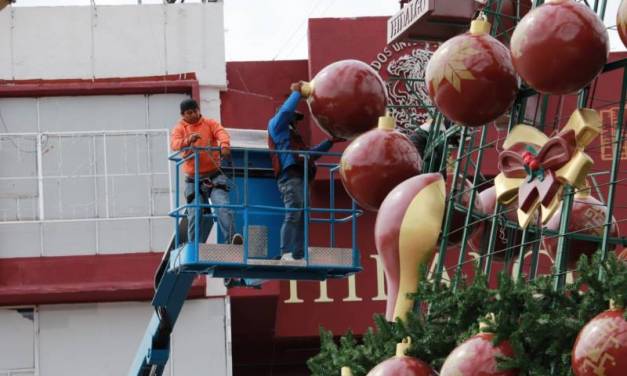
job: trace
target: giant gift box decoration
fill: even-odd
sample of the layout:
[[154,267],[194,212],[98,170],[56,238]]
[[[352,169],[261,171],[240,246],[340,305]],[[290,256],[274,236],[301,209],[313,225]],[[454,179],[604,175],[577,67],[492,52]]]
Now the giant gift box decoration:
[[350,140],[367,131],[377,126],[378,118],[385,114],[387,97],[385,85],[376,71],[366,63],[356,60],[343,60],[331,64],[322,69],[310,82],[304,83],[301,92],[306,98],[312,114],[317,124],[324,132],[333,137]]
[[418,359],[405,355],[411,344],[411,337],[406,337],[408,338],[397,344],[395,356],[384,361],[379,364],[370,371],[366,376],[435,376],[436,374],[428,364]]
[[593,162],[584,150],[601,132],[601,118],[595,110],[583,108],[576,110],[560,133],[550,138],[536,128],[526,125],[516,125],[508,135],[503,145],[504,151],[500,153],[498,165],[501,172],[495,178],[497,201],[506,205],[517,199],[518,205],[517,215],[519,224],[523,229],[528,226],[536,210],[540,209],[540,221],[546,224],[559,206],[565,184],[573,185],[578,191],[586,188],[586,176]]
[[405,319],[407,313],[413,308],[413,300],[408,298],[407,294],[416,292],[418,287],[420,265],[429,262],[434,254],[444,215],[445,200],[444,179],[440,173],[428,173],[413,177],[401,183],[389,193],[381,205],[377,215],[375,226],[375,244],[384,267],[387,285],[387,296],[386,319],[391,321],[397,318]]
[[420,173],[422,162],[421,158],[412,142],[403,134],[395,129],[394,118],[390,116],[379,117],[379,123],[378,127],[363,134],[354,139],[342,154],[340,165],[340,176],[347,193],[362,207],[371,211],[377,211],[388,193],[401,182]]
[[571,0],[548,0],[545,4],[530,11],[518,24],[512,36],[510,43],[513,64],[521,78],[537,91],[547,94],[568,94],[584,88],[601,72],[609,54],[609,39],[605,26],[598,16],[584,3]]
[[613,307],[596,316],[586,324],[578,334],[572,353],[572,368],[575,376],[622,376],[627,375],[627,322],[624,317],[624,309]]
[[426,69],[425,78],[431,99],[438,109],[449,119],[463,125],[472,127],[481,126],[496,119],[508,110],[516,97],[517,89],[517,78],[512,64],[509,50],[497,40],[489,35],[491,24],[483,19],[472,20],[470,31],[450,39],[441,45],[431,58]]

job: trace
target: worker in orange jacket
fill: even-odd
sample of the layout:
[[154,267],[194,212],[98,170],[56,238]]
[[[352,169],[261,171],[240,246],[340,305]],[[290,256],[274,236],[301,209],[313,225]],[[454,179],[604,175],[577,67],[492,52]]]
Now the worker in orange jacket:
[[[208,204],[210,199],[212,205],[229,205],[229,187],[227,178],[220,169],[220,158],[230,158],[230,136],[224,127],[215,120],[206,118],[202,116],[197,102],[192,99],[185,99],[180,105],[181,119],[172,130],[170,148],[175,151],[191,147],[205,148],[210,147],[219,147],[220,151],[198,151],[198,173],[200,198],[198,204]],[[198,243],[205,243],[214,222],[206,209],[187,208],[188,222],[188,239],[191,243],[195,238],[195,218],[198,213],[203,213],[199,218],[199,226]],[[227,208],[217,208],[217,216],[220,229],[225,238],[235,244],[241,244],[243,239],[240,234],[235,234],[235,226],[233,212]],[[185,196],[188,204],[194,202],[195,190],[194,184],[195,164],[195,158],[191,157],[185,161],[182,168],[185,175]],[[187,156],[194,152],[190,150],[184,152],[182,156]]]

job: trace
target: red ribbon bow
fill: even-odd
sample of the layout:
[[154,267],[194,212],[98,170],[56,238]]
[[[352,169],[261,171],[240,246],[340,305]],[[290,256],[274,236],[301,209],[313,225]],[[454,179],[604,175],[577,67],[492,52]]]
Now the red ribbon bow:
[[529,151],[536,152],[528,144],[516,143],[499,155],[499,168],[507,178],[522,178],[529,177],[519,186],[518,197],[519,208],[527,214],[535,208],[538,202],[547,208],[562,188],[563,182],[558,179],[555,172],[568,163],[572,158],[577,147],[575,130],[567,129],[547,141],[534,156]]

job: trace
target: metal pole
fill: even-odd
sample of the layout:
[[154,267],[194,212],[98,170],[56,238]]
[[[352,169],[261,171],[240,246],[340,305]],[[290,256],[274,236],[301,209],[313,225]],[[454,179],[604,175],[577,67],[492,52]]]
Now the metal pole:
[[330,247],[335,247],[335,213],[334,211],[335,207],[334,203],[335,199],[335,195],[334,188],[335,190],[334,178],[334,174],[335,170],[333,168],[329,169],[330,179],[330,203],[329,207],[330,211]]
[[527,239],[529,237],[530,233],[529,233],[527,228],[524,228],[522,234],[521,239],[521,243],[519,247],[518,263],[517,278],[517,279],[522,280],[523,269],[525,250]]
[[462,266],[466,255],[468,232],[469,225],[472,218],[472,212],[474,207],[474,203],[477,193],[477,186],[480,174],[480,167],[482,163],[483,151],[486,140],[487,132],[485,125],[482,129],[480,143],[474,175],[472,189],[470,193],[470,200],[465,219],[460,251],[453,285],[453,289],[456,290],[459,278],[461,277]]
[[309,167],[309,157],[308,153],[303,155],[304,169],[304,184],[303,191],[304,197],[303,202],[302,215],[304,216],[303,220],[304,226],[304,242],[303,246],[304,256],[307,263],[309,262],[309,255],[308,251],[309,239],[309,199],[308,195],[309,191],[309,176]]
[[352,230],[352,241],[353,251],[352,249],[353,255],[353,267],[357,267],[361,264],[360,259],[360,253],[357,246],[357,229],[358,231],[357,222],[357,208],[356,204],[354,200],[352,200],[352,224],[351,222]]
[[461,133],[461,137],[458,149],[458,155],[456,159],[454,173],[452,178],[451,191],[449,195],[446,211],[444,225],[441,236],[436,266],[436,270],[434,280],[436,286],[440,281],[443,270],[448,240],[448,233],[450,229],[452,220],[454,202],[455,190],[456,192],[457,179],[460,167],[460,160],[464,152],[464,142],[467,132],[467,128],[463,126]]
[[[619,105],[619,109],[615,133],[615,138],[613,142],[613,155],[611,167],[609,189],[608,193],[606,217],[603,232],[601,252],[602,260],[606,260],[609,246],[608,244],[608,240],[612,224],[612,221],[616,191],[617,178],[623,149],[623,125],[626,101],[627,89],[627,65],[623,70],[623,77],[622,88]],[[602,268],[599,272],[602,277]]]
[[569,252],[567,235],[573,201],[573,188],[569,185],[564,186],[564,192],[561,213],[561,218],[558,237],[557,250],[557,254],[555,262],[556,274],[554,277],[553,289],[557,291],[560,290],[564,287],[566,274],[565,274],[568,256]]
[[529,280],[535,279],[537,272],[539,262],[539,256],[540,244],[542,240],[543,235],[542,234],[542,230],[543,230],[540,216],[539,215],[536,224],[537,233],[536,236],[537,241],[533,243],[532,256],[530,267]]
[[249,249],[249,237],[248,235],[249,217],[248,186],[249,170],[249,149],[244,149],[244,186],[243,209],[243,226],[242,231],[244,240],[243,245],[244,250],[243,255],[243,263],[246,264],[248,263]]
[[607,2],[607,0],[601,0],[601,7],[600,11],[599,16],[601,19],[602,20],[604,20],[606,8]]
[[[174,219],[175,233],[175,248],[178,248],[180,244],[179,231],[179,216],[180,212],[178,209],[180,206],[180,199],[179,195],[180,185],[180,171],[178,162],[175,162],[175,178],[176,190],[174,194],[175,195],[174,199],[174,203],[175,207],[171,210],[177,209],[176,214]],[[192,240],[188,239],[188,242]],[[189,222],[188,225],[189,227]]]
[[[200,220],[200,216],[202,212],[199,204],[199,192],[200,194],[199,185],[199,180],[198,151],[193,147],[194,157],[194,190],[195,194],[194,199],[194,205],[193,210],[195,210],[194,227],[195,230],[193,243],[194,247],[194,252],[198,252],[199,236],[200,229],[199,226]],[[192,241],[191,239],[188,241]]]

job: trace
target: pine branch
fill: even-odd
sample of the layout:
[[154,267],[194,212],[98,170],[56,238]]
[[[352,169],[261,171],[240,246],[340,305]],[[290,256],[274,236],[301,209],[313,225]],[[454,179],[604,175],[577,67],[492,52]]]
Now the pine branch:
[[[540,376],[553,375],[561,376],[571,375],[570,356],[577,334],[589,320],[607,308],[610,298],[623,307],[627,302],[627,266],[611,254],[603,264],[597,253],[590,261],[584,256],[579,261],[575,283],[558,292],[553,289],[550,276],[540,277],[531,282],[515,281],[505,274],[499,275],[497,289],[489,289],[488,278],[477,269],[473,281],[459,280],[456,291],[442,284],[437,285],[426,279],[427,272],[423,270],[417,294],[410,296],[427,309],[409,314],[406,321],[388,322],[379,314],[374,317],[375,329],[368,329],[360,344],[350,332],[335,342],[331,333],[321,329],[321,352],[309,360],[308,364],[313,376],[337,374],[342,366],[351,366],[354,376],[363,376],[378,363],[394,355],[396,344],[409,335],[413,340],[408,354],[431,364],[434,369],[439,369],[448,355],[457,345],[478,332],[478,322],[489,313],[495,314],[495,322],[489,322],[488,330],[495,333],[495,344],[508,339],[516,354],[514,358],[498,358],[499,369],[518,369],[520,375]],[[603,270],[604,279],[600,277],[599,270]]]

